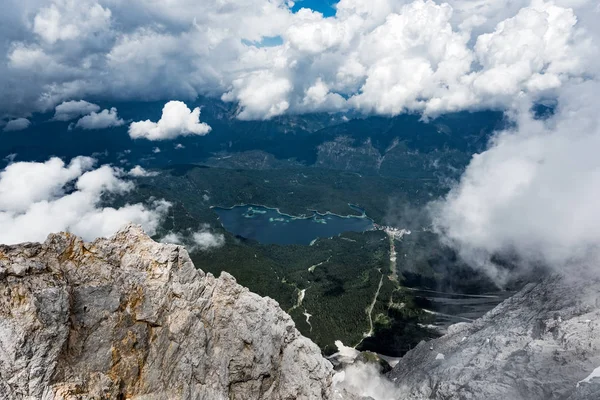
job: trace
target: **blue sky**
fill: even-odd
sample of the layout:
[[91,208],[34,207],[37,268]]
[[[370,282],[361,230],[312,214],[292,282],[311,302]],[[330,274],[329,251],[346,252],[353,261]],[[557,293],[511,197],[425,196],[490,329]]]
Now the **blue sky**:
[[293,11],[296,11],[302,8],[309,8],[316,11],[320,12],[326,17],[335,15],[335,10],[334,5],[338,2],[335,0],[297,0],[293,8]]

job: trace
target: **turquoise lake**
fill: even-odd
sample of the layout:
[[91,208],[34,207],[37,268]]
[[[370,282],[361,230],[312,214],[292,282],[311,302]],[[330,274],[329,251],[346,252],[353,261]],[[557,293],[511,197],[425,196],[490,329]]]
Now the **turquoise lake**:
[[217,213],[224,228],[233,234],[265,244],[278,244],[282,245],[293,244],[302,244],[307,245],[317,238],[324,238],[336,236],[344,232],[362,232],[373,228],[373,221],[365,215],[359,216],[340,216],[332,214],[320,214],[316,213],[307,217],[297,217],[281,214],[278,210],[254,205],[244,205],[231,208],[216,207],[212,209]]

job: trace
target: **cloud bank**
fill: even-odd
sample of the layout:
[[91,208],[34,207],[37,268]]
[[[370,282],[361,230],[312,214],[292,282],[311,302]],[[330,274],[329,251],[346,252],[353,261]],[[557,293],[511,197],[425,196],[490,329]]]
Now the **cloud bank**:
[[87,157],[76,157],[66,164],[60,158],[52,158],[43,163],[35,162],[19,162],[10,164],[0,172],[0,223],[3,228],[0,232],[0,243],[9,244],[31,241],[43,241],[50,232],[68,231],[89,240],[102,236],[108,236],[114,233],[127,222],[133,222],[141,225],[148,234],[153,235],[170,207],[169,203],[163,200],[155,200],[147,204],[127,204],[119,208],[107,207],[102,205],[103,196],[127,193],[134,189],[134,184],[124,179],[124,172],[107,164],[96,168],[94,159]]
[[486,152],[475,155],[458,184],[445,199],[432,205],[435,226],[449,244],[457,248],[462,257],[472,265],[485,268],[489,273],[502,279],[500,271],[492,261],[495,256],[505,257],[520,267],[548,266],[559,272],[591,269],[598,271],[600,264],[600,211],[597,204],[600,194],[600,159],[597,154],[600,143],[600,119],[597,108],[597,94],[600,89],[600,82],[587,82],[565,88],[561,94],[556,115],[545,121],[535,120],[527,110],[517,114],[517,128],[497,133]]
[[[336,5],[336,15],[328,18],[307,8],[293,14],[287,0],[225,0],[218,2],[174,0],[169,3],[115,0],[38,0],[24,1],[9,0],[8,11],[0,16],[0,51],[6,61],[0,65],[0,86],[5,94],[0,101],[0,115],[50,109],[64,101],[95,96],[107,99],[154,100],[173,98],[192,100],[202,94],[237,103],[240,119],[267,119],[286,113],[354,110],[359,112],[392,115],[407,112],[423,113],[426,117],[446,112],[487,108],[511,108],[522,95],[537,98],[553,97],[564,86],[588,78],[597,71],[598,58],[594,54],[600,32],[596,21],[600,15],[596,0],[486,0],[482,1],[442,0],[341,0]],[[262,46],[264,38],[280,38],[280,45]],[[166,134],[159,129],[154,136],[160,138]],[[145,132],[157,128],[148,124]],[[82,115],[100,110],[90,109]]]
[[182,101],[170,101],[163,107],[161,119],[157,122],[153,122],[149,120],[130,123],[129,134],[131,138],[136,139],[142,138],[153,141],[174,139],[180,136],[184,136],[197,135],[201,136],[210,133],[211,127],[205,123],[200,122],[200,108],[195,108],[192,112]]

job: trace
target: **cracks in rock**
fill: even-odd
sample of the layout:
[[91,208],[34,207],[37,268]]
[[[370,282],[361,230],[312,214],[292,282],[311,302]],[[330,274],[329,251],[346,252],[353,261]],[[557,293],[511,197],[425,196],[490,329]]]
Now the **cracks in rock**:
[[146,324],[151,328],[162,327],[162,324],[144,319],[135,319],[135,322],[145,323]]
[[[251,294],[228,277],[214,278],[211,274],[189,276],[189,268],[180,268],[188,259],[170,251],[170,247],[154,243],[134,232],[127,232],[86,245],[68,235],[59,234],[48,240],[41,254],[29,256],[18,247],[11,247],[7,267],[16,269],[32,265],[23,275],[34,283],[23,286],[29,294],[44,289],[49,282],[54,291],[41,298],[40,313],[59,312],[61,317],[49,318],[45,326],[37,326],[25,345],[32,352],[38,352],[49,359],[22,360],[30,363],[23,369],[21,382],[10,382],[21,393],[43,390],[56,397],[67,395],[89,398],[121,398],[172,394],[192,396],[202,389],[215,398],[284,398],[317,398],[330,384],[330,372],[316,347],[308,346],[283,311],[274,302]],[[239,360],[237,376],[222,373],[226,360],[238,357],[237,348],[233,343],[239,336],[255,342]],[[50,274],[35,277],[42,265],[46,266]],[[13,255],[26,257],[29,264],[18,263]],[[11,394],[2,381],[0,393]],[[38,337],[49,337],[44,343],[39,343]],[[231,378],[237,378],[238,384],[227,382]],[[227,393],[228,385],[237,392]],[[15,280],[27,283],[20,275]],[[60,304],[48,304],[60,298]],[[47,355],[51,344],[53,354]],[[267,358],[272,349],[274,357]]]

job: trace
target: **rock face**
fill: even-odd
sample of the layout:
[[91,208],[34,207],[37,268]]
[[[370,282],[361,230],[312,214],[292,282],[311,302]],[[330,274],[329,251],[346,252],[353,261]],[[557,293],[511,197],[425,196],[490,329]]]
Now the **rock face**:
[[419,345],[405,356],[388,375],[399,386],[398,399],[478,399],[495,400],[600,399],[600,369],[597,370],[598,379],[593,379],[593,371],[600,366],[600,283],[590,280],[583,282],[568,282],[562,278],[554,277],[537,284],[531,284],[472,324],[463,323],[451,326],[447,334],[441,338]]
[[195,269],[183,247],[156,243],[135,226],[128,226],[111,238],[86,243],[69,234],[51,234],[45,243],[0,247],[0,399],[55,399],[118,398],[155,399],[330,399],[332,370],[316,345],[299,334],[289,316],[281,310],[275,301],[255,295],[239,285],[225,272],[219,279]]

